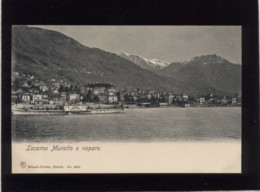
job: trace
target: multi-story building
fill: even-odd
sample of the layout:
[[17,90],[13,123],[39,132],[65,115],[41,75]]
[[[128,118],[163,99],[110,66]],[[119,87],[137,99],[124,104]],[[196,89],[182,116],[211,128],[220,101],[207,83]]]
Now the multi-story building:
[[184,91],[182,94],[182,99],[185,101],[187,101],[189,97],[188,94],[187,95]]
[[204,104],[205,102],[205,97],[199,97],[199,102],[200,104]]
[[67,101],[69,97],[68,98],[68,93],[64,92],[61,92],[60,94],[61,100],[66,101]]
[[29,94],[23,94],[22,97],[22,101],[25,102],[30,102],[31,98]]
[[80,99],[80,94],[75,93],[71,93],[70,95],[69,93],[69,100],[70,102],[75,101],[79,101]]
[[32,97],[32,101],[34,102],[41,101],[43,97],[43,95],[41,94],[33,94]]
[[128,93],[132,96],[137,96],[137,92],[135,91],[131,91]]
[[147,93],[146,96],[147,99],[151,99],[152,98],[152,94],[151,93]]
[[118,103],[118,97],[114,95],[112,96],[108,96],[108,103]]
[[172,105],[174,97],[173,95],[170,95],[168,99],[168,104],[171,105]]
[[232,105],[237,104],[237,100],[234,96],[232,99],[232,104],[234,104]]
[[104,103],[108,102],[108,96],[105,94],[100,94],[98,95],[99,101],[100,103]]
[[227,101],[226,96],[224,96],[221,100],[222,105],[223,104],[227,104],[228,100]]
[[106,88],[104,87],[94,87],[93,90],[93,94],[95,95],[104,94],[106,92]]
[[59,94],[58,89],[59,88],[54,88],[53,90],[52,88],[52,93],[55,94]]
[[115,88],[112,86],[111,86],[107,88],[107,92],[114,93],[116,92]]
[[48,87],[45,85],[40,85],[40,87],[39,87],[42,92],[44,92],[48,91]]

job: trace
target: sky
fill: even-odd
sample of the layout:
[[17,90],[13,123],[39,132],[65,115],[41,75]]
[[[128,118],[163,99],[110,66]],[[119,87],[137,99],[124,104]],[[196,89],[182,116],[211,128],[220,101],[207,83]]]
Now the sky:
[[211,54],[216,54],[227,59],[232,63],[241,64],[241,48],[242,50],[241,41],[241,26],[57,26],[45,26],[34,26],[37,27],[58,31],[76,40],[82,44],[89,47],[94,47],[118,54],[122,52],[139,55],[149,59],[155,58],[169,63],[188,60],[193,57],[196,56]]

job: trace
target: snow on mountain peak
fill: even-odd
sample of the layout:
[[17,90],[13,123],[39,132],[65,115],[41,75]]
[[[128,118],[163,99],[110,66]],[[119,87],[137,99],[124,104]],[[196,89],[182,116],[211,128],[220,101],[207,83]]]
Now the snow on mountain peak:
[[148,59],[138,55],[132,55],[125,52],[123,52],[119,55],[122,57],[131,61],[141,67],[144,68],[152,70],[155,70],[163,68],[169,65],[169,63],[165,62],[155,58],[151,59]]
[[130,55],[126,52],[123,52],[119,55],[124,55],[128,56]]
[[154,58],[149,61],[154,62],[155,65],[158,65],[162,67],[165,67],[169,65],[169,63],[165,62],[155,58]]

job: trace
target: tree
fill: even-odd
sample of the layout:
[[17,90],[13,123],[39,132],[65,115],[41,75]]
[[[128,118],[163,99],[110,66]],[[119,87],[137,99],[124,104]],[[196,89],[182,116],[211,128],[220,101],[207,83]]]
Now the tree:
[[86,101],[91,102],[92,100],[92,94],[91,90],[88,90],[88,92],[86,96]]
[[118,99],[118,101],[121,101],[121,96],[120,92],[116,92],[116,95]]
[[75,84],[74,90],[76,93],[80,93],[80,88],[76,85]]
[[71,84],[69,88],[69,92],[73,92],[74,90],[74,88],[72,84]]
[[67,92],[69,92],[69,87],[66,86],[64,91]]
[[151,102],[154,103],[158,102],[156,98],[154,97],[156,96],[152,96],[151,98]]
[[59,90],[58,88],[58,92],[61,92],[59,93],[64,92],[65,89],[63,85],[60,85]]
[[239,94],[238,93],[234,93],[234,97],[237,98],[239,97]]
[[82,103],[83,102],[87,102],[87,95],[83,95]]
[[195,103],[196,102],[196,98],[193,96],[189,96],[188,98],[188,102]]
[[159,100],[161,102],[165,102],[165,98],[164,95],[161,94]]
[[98,96],[96,94],[93,99],[93,102],[99,102],[100,100]]
[[20,80],[19,79],[15,79],[14,82],[14,90],[18,90],[20,87]]
[[27,84],[30,86],[32,86],[32,82],[30,81],[31,80],[27,81]]

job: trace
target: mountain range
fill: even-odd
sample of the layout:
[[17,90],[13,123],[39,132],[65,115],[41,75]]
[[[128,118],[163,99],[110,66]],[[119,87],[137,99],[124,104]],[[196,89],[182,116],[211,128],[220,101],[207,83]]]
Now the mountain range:
[[77,41],[59,32],[34,27],[20,26],[13,26],[12,31],[12,67],[14,71],[25,73],[35,73],[37,77],[45,81],[51,78],[60,79],[76,84],[83,85],[87,83],[100,82],[111,83],[120,88],[134,89],[135,88],[156,90],[157,91],[168,91],[174,93],[180,93],[184,91],[190,94],[199,95],[209,93],[231,95],[241,92],[241,65],[233,64],[223,58],[216,55],[206,55],[196,57],[186,62],[176,62],[169,64],[165,62],[154,59],[147,59],[137,55],[133,56],[125,53],[119,55],[96,48],[91,48],[83,45]]
[[190,85],[195,87],[204,93],[207,92],[214,92],[212,93],[222,92],[229,95],[233,93],[241,93],[242,76],[241,65],[232,63],[225,59],[217,55],[213,54],[214,55],[204,55],[195,57],[185,62],[177,62],[173,63],[166,67],[158,71],[156,73],[166,77],[169,77],[175,80],[187,83]]

